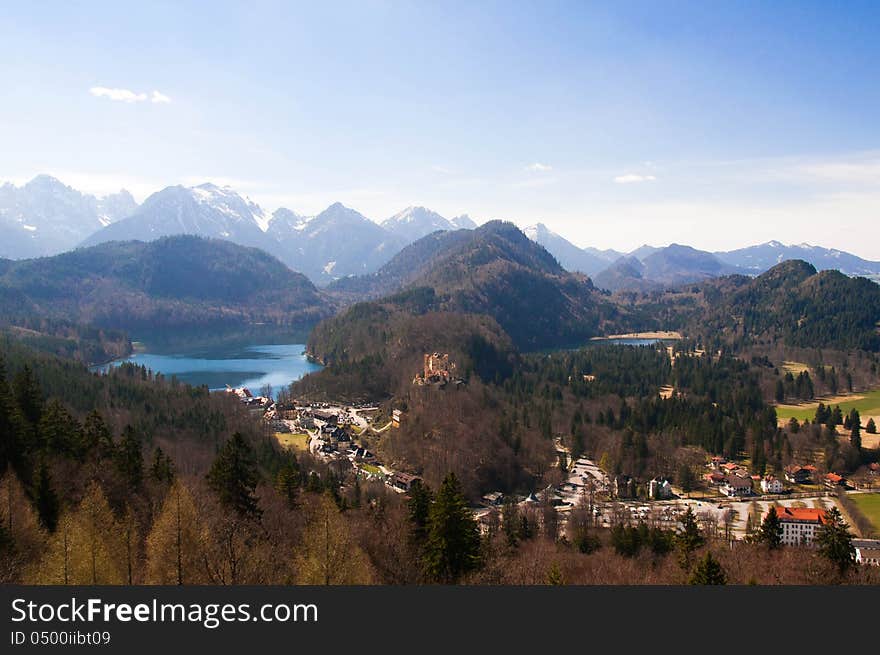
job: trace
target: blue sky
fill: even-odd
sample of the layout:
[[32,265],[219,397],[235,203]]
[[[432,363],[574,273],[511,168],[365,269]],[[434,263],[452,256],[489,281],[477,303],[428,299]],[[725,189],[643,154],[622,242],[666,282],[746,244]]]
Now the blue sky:
[[523,226],[540,221],[578,244],[629,250],[643,243],[683,242],[714,251],[770,240],[819,243],[880,260],[880,4],[873,2],[668,3],[656,2],[362,2],[346,3],[249,2],[245,3],[14,3],[0,15],[0,180],[19,182],[48,171],[74,187],[99,194],[126,187],[139,199],[168,184],[226,183],[271,209],[284,206],[309,215],[338,200],[379,221],[409,205],[426,205],[449,217],[467,212],[479,221],[503,217]]

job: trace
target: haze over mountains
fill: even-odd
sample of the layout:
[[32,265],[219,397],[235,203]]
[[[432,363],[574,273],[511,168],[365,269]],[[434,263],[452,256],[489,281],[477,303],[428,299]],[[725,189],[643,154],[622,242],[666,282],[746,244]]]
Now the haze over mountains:
[[[283,207],[271,214],[230,188],[207,183],[192,187],[169,186],[153,194],[139,206],[127,191],[100,198],[74,190],[48,175],[41,175],[19,188],[8,183],[0,187],[0,257],[19,259],[57,254],[81,246],[89,246],[111,241],[151,241],[164,236],[184,234],[220,239],[264,250],[321,286],[352,276],[369,276],[379,270],[409,245],[439,231],[473,230],[477,225],[467,214],[449,219],[425,207],[409,207],[379,223],[337,202],[315,216],[305,216]],[[609,290],[643,290],[693,282],[733,273],[756,275],[783,261],[800,258],[821,270],[836,269],[846,274],[880,278],[880,262],[868,261],[846,252],[803,244],[789,247],[777,241],[731,251],[711,253],[676,244],[663,248],[644,245],[627,254],[610,249],[580,248],[541,223],[523,229],[525,234],[552,254],[566,270],[591,275],[597,287]],[[339,285],[340,292],[360,287],[387,287],[390,280],[409,276],[398,260],[395,271],[382,272],[379,280],[365,280]],[[417,259],[417,252],[433,246],[423,244],[409,255]]]

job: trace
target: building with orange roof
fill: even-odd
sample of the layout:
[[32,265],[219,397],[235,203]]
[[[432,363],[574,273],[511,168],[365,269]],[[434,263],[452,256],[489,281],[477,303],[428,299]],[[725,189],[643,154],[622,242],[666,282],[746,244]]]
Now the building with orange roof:
[[782,530],[782,543],[786,545],[803,545],[812,546],[819,529],[824,523],[827,515],[826,510],[814,508],[776,507]]

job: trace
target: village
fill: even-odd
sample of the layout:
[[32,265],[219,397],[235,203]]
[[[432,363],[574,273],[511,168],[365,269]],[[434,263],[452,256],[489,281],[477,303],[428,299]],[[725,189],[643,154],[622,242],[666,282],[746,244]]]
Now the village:
[[[572,510],[585,508],[594,527],[609,528],[621,523],[678,530],[683,514],[690,508],[705,533],[730,540],[745,539],[756,533],[771,506],[776,507],[782,529],[782,543],[810,547],[827,511],[836,506],[846,517],[846,508],[840,500],[840,494],[865,492],[841,475],[832,472],[821,474],[813,464],[789,465],[778,475],[755,475],[746,464],[715,456],[706,459],[704,472],[688,490],[674,484],[669,478],[657,477],[641,483],[627,475],[611,475],[586,456],[571,460],[569,451],[558,437],[555,443],[557,458],[566,463],[563,482],[516,497],[497,491],[487,493],[471,508],[484,534],[495,528],[506,505],[516,504],[518,511],[541,523],[544,508],[552,507],[563,535]],[[399,429],[406,413],[396,408],[385,416],[378,405],[353,405],[291,401],[283,405],[266,396],[255,396],[246,388],[226,389],[252,411],[260,414],[283,447],[307,452],[328,463],[347,461],[353,473],[365,481],[380,482],[399,494],[407,494],[420,476],[388,466],[366,445],[367,437],[379,437],[389,430]],[[445,387],[464,383],[454,375],[456,367],[447,354],[425,353],[422,370],[413,379],[413,385]],[[855,539],[856,562],[880,566],[880,539]],[[880,482],[880,466],[876,462],[869,467],[869,488]]]

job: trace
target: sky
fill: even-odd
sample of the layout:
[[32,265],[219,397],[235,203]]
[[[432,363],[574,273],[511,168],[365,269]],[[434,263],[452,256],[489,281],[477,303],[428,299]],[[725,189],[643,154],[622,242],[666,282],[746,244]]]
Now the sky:
[[449,218],[466,212],[479,222],[500,217],[522,226],[541,222],[578,245],[630,250],[642,244],[686,243],[706,250],[726,250],[771,240],[832,246],[880,261],[880,2],[520,2],[250,2],[9,3],[0,16],[0,179],[19,184],[39,173],[50,173],[75,188],[100,195],[126,188],[139,200],[169,184],[225,183],[271,210],[283,206],[309,216],[338,200],[379,221],[411,205],[427,206]]

